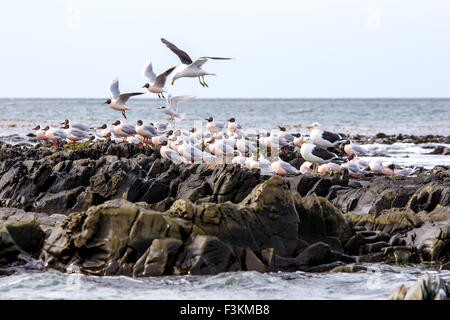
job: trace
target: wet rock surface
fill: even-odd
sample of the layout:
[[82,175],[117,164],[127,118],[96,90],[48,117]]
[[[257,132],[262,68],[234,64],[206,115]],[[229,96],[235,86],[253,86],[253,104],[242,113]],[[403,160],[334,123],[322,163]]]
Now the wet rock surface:
[[[344,265],[362,262],[416,263],[434,261],[445,267],[450,257],[450,169],[439,165],[431,170],[421,170],[413,177],[372,176],[359,180],[350,179],[346,169],[319,175],[308,174],[283,177],[263,175],[258,169],[249,170],[232,164],[215,163],[186,166],[174,164],[160,157],[159,151],[130,144],[117,144],[98,140],[89,146],[75,149],[37,146],[30,148],[0,144],[0,264],[11,263],[23,255],[29,255],[40,259],[49,267],[69,272],[75,270],[90,274],[105,275],[150,276],[170,274],[214,274],[227,271],[248,270],[263,272],[300,270],[313,272],[361,270]],[[297,167],[303,162],[290,149],[281,156]]]

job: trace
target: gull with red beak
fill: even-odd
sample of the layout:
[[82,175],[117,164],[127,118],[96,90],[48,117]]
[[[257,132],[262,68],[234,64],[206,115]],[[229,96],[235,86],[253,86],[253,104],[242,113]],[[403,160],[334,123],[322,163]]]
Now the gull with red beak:
[[134,136],[136,133],[135,127],[129,124],[123,123],[119,120],[117,120],[112,124],[114,127],[114,132],[118,137],[122,137],[123,141],[120,142],[123,143],[128,141],[126,139],[130,136]]

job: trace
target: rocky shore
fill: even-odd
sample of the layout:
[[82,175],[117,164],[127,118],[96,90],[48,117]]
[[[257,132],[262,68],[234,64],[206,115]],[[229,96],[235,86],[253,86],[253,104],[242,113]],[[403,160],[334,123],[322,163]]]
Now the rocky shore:
[[[41,261],[47,267],[69,272],[103,275],[151,276],[173,274],[215,274],[226,271],[251,270],[262,272],[275,271],[346,272],[357,269],[360,262],[415,263],[431,264],[443,269],[450,268],[450,171],[448,167],[437,166],[430,170],[420,169],[414,177],[371,176],[360,180],[350,179],[346,169],[323,175],[306,174],[286,177],[262,175],[259,169],[248,170],[235,165],[221,163],[178,165],[161,158],[159,151],[130,144],[117,144],[105,141],[94,141],[91,145],[72,149],[39,146],[29,147],[0,144],[0,268],[32,258]],[[291,152],[280,155],[298,168],[303,160]]]

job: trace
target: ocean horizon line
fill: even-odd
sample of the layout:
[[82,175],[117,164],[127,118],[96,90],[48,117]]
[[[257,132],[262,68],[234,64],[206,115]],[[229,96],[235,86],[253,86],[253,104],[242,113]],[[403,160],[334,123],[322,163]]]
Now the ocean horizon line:
[[[216,98],[197,98],[194,100],[450,100],[450,97],[302,97],[294,98],[272,97],[257,97],[253,98],[245,97],[232,97],[228,98],[224,97],[220,97]],[[0,97],[0,100],[99,100],[106,99],[106,97]],[[152,98],[146,98],[136,97],[135,100],[150,100],[159,101],[164,99]]]

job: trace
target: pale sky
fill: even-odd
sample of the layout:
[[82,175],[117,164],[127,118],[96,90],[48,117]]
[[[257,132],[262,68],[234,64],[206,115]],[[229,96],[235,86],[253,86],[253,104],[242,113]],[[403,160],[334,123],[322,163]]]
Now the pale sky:
[[205,69],[219,76],[206,78],[210,87],[204,89],[195,78],[178,79],[173,88],[174,94],[192,94],[200,98],[288,98],[395,97],[450,97],[450,0],[342,0],[248,1],[238,0],[216,1],[101,1],[60,1],[41,0],[37,1],[3,1],[0,5],[0,97],[48,97],[105,98],[109,97],[108,82],[118,76],[121,92],[141,90],[145,80],[141,73],[145,60],[151,59],[156,73],[179,63],[178,58],[160,42],[160,37],[166,38],[188,53],[193,60],[204,55],[235,57],[233,61],[212,61],[204,65]]

